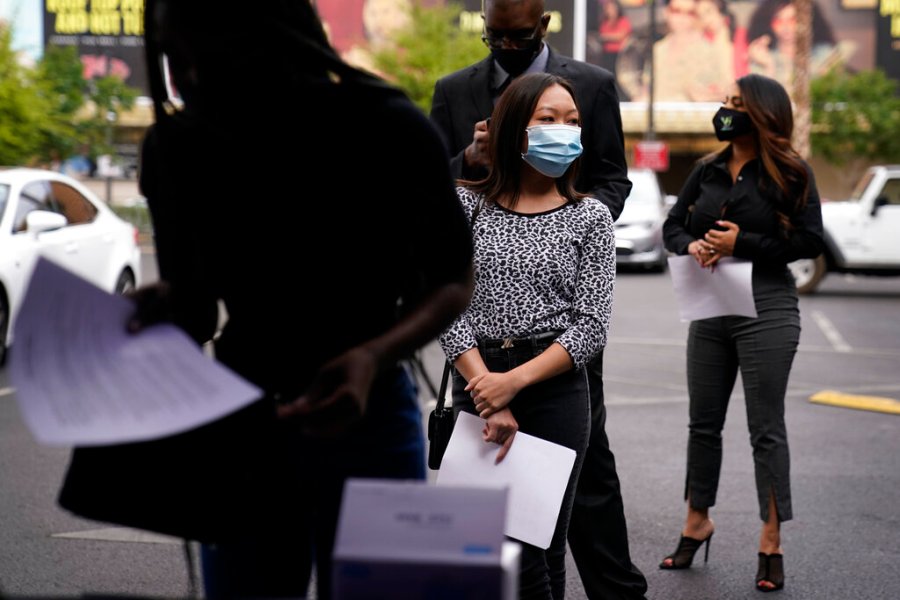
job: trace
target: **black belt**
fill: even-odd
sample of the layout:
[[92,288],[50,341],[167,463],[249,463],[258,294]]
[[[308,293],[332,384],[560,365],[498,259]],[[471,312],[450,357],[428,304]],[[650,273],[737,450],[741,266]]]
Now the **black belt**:
[[560,331],[551,331],[530,335],[530,336],[490,339],[486,339],[479,342],[479,348],[484,349],[507,349],[544,347],[548,346],[558,337],[564,332]]

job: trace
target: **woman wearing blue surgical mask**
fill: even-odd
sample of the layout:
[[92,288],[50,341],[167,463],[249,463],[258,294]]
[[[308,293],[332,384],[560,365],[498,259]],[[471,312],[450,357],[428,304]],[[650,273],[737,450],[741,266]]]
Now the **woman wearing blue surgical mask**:
[[598,199],[577,193],[574,188],[581,152],[579,111],[570,84],[560,76],[538,72],[516,78],[499,99],[489,122],[492,171],[481,181],[462,181],[457,193],[472,226],[475,249],[476,288],[467,310],[439,337],[442,348],[455,367],[453,382],[453,407],[484,418],[484,443],[500,445],[497,461],[514,451],[517,430],[571,448],[577,453],[549,548],[545,549],[522,543],[519,599],[560,599],[564,596],[566,539],[575,486],[590,429],[590,403],[585,364],[606,345],[615,274],[614,229],[609,211]]
[[796,284],[786,264],[801,258],[815,258],[824,248],[820,203],[812,170],[791,145],[793,122],[791,102],[784,87],[774,79],[751,73],[734,82],[712,123],[718,140],[729,142],[723,149],[700,160],[685,183],[663,227],[666,247],[675,254],[692,256],[702,268],[713,269],[723,256],[752,262],[752,289],[757,317],[723,316],[691,321],[687,344],[687,377],[689,396],[689,428],[685,493],[687,513],[675,551],[661,560],[660,569],[683,569],[691,567],[694,555],[705,543],[705,562],[715,527],[709,509],[715,505],[722,460],[722,433],[731,393],[740,371],[754,461],[759,516],[762,521],[754,586],[763,593],[783,589],[785,580],[780,524],[793,518],[784,397],[800,335],[800,317]]

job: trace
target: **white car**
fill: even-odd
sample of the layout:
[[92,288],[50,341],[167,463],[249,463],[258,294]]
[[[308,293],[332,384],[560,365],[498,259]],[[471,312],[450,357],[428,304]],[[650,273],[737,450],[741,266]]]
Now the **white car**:
[[900,276],[900,177],[900,165],[876,165],[869,168],[858,183],[850,199],[842,201],[828,201],[822,203],[822,214],[825,238],[825,252],[816,259],[802,259],[789,264],[794,275],[799,293],[813,293],[824,277],[830,272],[877,276]]
[[141,282],[140,255],[136,228],[118,216],[92,192],[75,179],[53,171],[20,168],[0,169],[0,366],[5,362],[8,347],[12,346],[15,318],[19,310],[34,266],[40,255],[111,293],[122,293],[135,288]]
[[662,227],[671,204],[661,190],[656,173],[649,169],[633,168],[628,170],[628,177],[633,185],[622,212],[615,224],[617,266],[642,268],[659,272],[666,270],[668,254],[663,244]]

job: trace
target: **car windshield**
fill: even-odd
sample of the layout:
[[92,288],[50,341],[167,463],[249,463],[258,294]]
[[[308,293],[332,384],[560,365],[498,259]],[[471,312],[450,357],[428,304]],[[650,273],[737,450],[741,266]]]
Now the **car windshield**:
[[870,181],[875,175],[874,171],[867,171],[858,183],[852,193],[850,200],[858,202],[869,185]]
[[631,173],[629,176],[633,184],[631,192],[627,199],[626,206],[631,205],[651,205],[659,203],[659,198],[652,175],[638,174]]

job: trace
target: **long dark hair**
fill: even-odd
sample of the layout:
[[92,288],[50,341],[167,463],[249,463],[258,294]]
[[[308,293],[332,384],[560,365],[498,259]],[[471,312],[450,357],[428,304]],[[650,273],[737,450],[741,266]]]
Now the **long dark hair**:
[[155,102],[167,93],[160,87],[161,77],[159,63],[161,55],[167,55],[176,85],[193,88],[194,100],[202,104],[204,113],[233,110],[234,105],[244,107],[261,99],[269,106],[279,102],[282,108],[303,101],[303,92],[311,92],[318,86],[336,85],[349,82],[399,93],[397,89],[371,74],[352,67],[344,61],[330,43],[314,5],[308,0],[254,0],[253,10],[236,12],[223,7],[218,0],[147,0],[145,12],[146,58]]
[[[459,181],[477,193],[483,193],[487,201],[493,201],[507,194],[510,199],[510,209],[516,206],[520,194],[523,163],[522,154],[527,145],[526,129],[533,115],[538,102],[545,91],[553,85],[560,85],[568,92],[576,103],[574,91],[570,83],[560,76],[548,73],[531,73],[517,77],[502,94],[493,111],[490,122],[489,154],[492,166],[486,178],[479,181]],[[564,174],[555,180],[557,191],[569,201],[576,201],[586,197],[574,189],[581,162],[580,156],[570,166]]]
[[777,208],[783,228],[788,233],[791,229],[789,218],[806,207],[809,190],[809,176],[806,165],[791,143],[793,131],[793,118],[791,101],[784,87],[774,79],[757,74],[748,74],[737,80],[745,108],[754,126],[759,156],[768,179],[777,187]]

